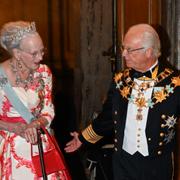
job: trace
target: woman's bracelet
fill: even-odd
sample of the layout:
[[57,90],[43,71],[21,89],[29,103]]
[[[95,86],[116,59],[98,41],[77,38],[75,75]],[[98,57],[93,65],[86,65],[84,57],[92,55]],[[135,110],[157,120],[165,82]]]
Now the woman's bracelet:
[[41,119],[35,120],[35,122],[37,126],[37,128],[40,128],[43,124],[44,126],[44,120],[46,119],[43,118],[39,118]]

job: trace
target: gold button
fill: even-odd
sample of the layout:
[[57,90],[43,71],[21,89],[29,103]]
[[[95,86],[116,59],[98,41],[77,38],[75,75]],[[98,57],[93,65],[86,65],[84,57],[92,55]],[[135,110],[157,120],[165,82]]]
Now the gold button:
[[113,149],[116,151],[118,151],[118,149],[116,148]]
[[115,111],[114,114],[117,115],[117,111]]
[[163,142],[159,142],[159,146],[162,146],[163,144]]
[[114,139],[114,142],[117,142],[117,139]]
[[162,151],[158,151],[158,155],[161,155],[162,153]]
[[164,115],[161,115],[161,118],[164,119],[166,118],[166,115],[162,114]]
[[151,138],[148,138],[148,141],[151,141]]
[[160,137],[163,137],[164,135],[164,133],[160,133]]
[[163,124],[161,124],[161,127],[164,128],[166,126]]
[[115,119],[114,124],[117,124],[117,121]]

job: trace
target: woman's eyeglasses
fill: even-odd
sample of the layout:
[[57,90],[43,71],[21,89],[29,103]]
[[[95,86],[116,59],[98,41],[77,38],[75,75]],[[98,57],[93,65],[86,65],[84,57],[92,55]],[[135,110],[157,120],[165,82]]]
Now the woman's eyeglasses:
[[31,53],[23,50],[24,49],[20,49],[21,51],[26,53],[32,56],[33,59],[37,58],[39,55],[43,56],[47,53],[47,49],[45,48],[42,49],[38,51],[35,51]]

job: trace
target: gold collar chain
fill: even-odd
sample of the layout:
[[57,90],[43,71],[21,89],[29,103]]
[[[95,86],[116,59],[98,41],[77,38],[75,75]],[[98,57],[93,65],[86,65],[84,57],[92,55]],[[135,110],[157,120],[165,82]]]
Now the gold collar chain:
[[[125,91],[126,91],[123,96],[123,97],[127,98],[128,94],[130,93],[130,89],[136,87],[135,83],[130,76],[130,69],[126,69],[122,74],[122,72],[115,75],[114,80],[116,84],[116,88],[118,88],[122,93],[122,91],[125,87]],[[157,75],[156,73],[156,78],[151,79],[151,81],[149,80],[144,80],[144,82],[148,82],[148,84],[145,83],[141,85],[144,88],[149,88],[156,85],[157,84],[166,78],[171,74],[173,73],[173,70],[167,68],[157,76]]]
[[[158,69],[155,69],[154,75],[153,75],[152,79],[147,81],[145,80],[140,84],[138,84],[132,80],[132,79],[130,76],[130,69],[127,69],[122,73],[117,74],[114,79],[116,84],[116,88],[120,90],[119,91],[123,98],[125,98],[130,102],[136,105],[138,109],[137,110],[136,120],[141,121],[143,117],[142,115],[142,111],[144,107],[148,107],[151,108],[156,104],[163,101],[164,100],[169,96],[169,94],[173,92],[174,85],[172,81],[169,86],[167,86],[164,88],[160,88],[160,89],[153,92],[152,98],[148,99],[145,99],[144,92],[145,91],[150,88],[153,88],[156,84],[160,82],[166,78],[174,71],[167,68],[157,76],[157,73]],[[131,90],[134,89],[138,91],[137,97],[134,97],[134,95],[131,95]]]

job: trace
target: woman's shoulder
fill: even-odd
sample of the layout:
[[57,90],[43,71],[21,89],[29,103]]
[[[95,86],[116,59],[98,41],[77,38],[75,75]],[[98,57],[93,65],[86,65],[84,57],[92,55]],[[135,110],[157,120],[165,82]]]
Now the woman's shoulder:
[[39,69],[38,67],[37,72],[42,74],[50,76],[52,73],[49,67],[45,64],[40,64]]

